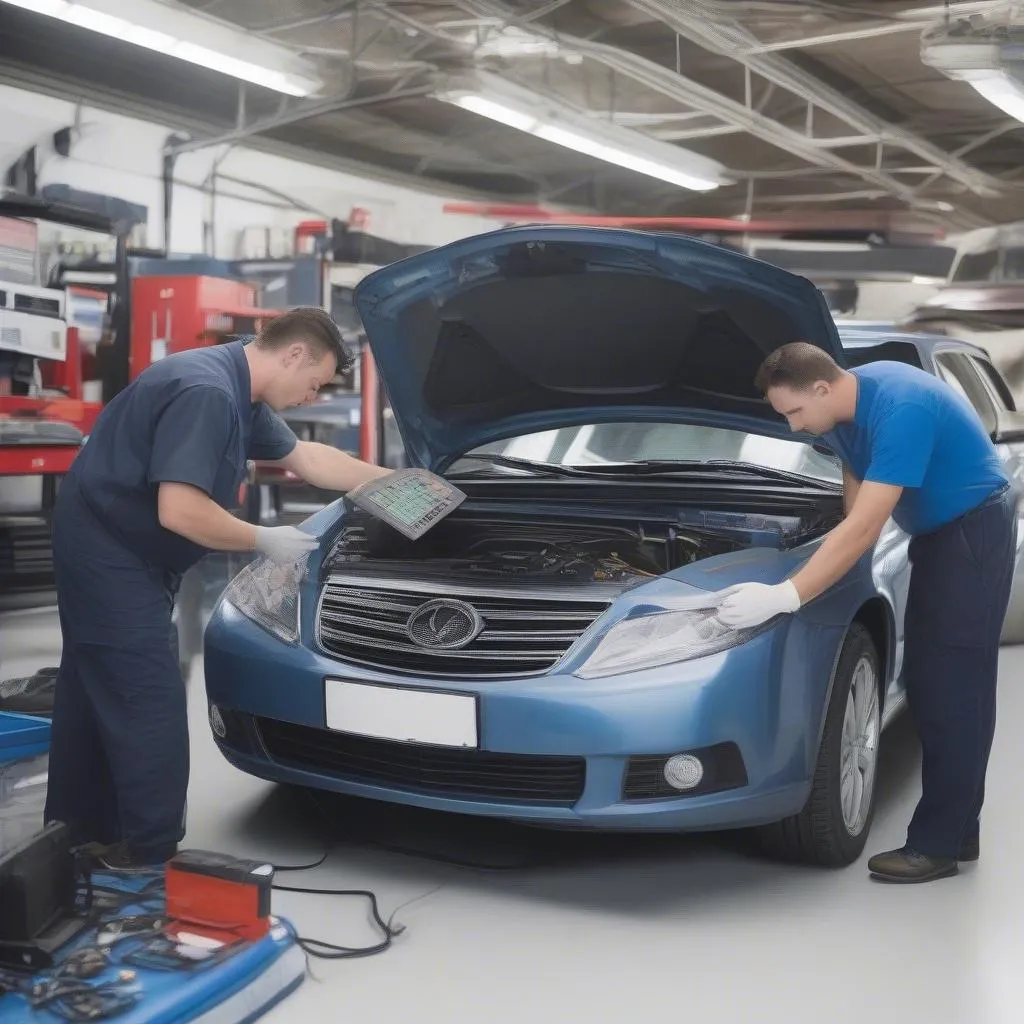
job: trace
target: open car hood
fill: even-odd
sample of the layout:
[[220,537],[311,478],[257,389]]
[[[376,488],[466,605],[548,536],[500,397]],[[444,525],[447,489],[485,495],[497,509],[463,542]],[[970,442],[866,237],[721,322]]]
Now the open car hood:
[[809,281],[743,255],[683,236],[595,228],[545,226],[508,229],[466,239],[401,261],[368,275],[355,289],[354,300],[412,462],[437,470],[471,449],[498,439],[578,424],[623,421],[690,422],[789,437],[787,424],[754,389],[753,378],[764,355],[790,341],[805,340],[819,345],[845,367],[840,340],[824,299]]

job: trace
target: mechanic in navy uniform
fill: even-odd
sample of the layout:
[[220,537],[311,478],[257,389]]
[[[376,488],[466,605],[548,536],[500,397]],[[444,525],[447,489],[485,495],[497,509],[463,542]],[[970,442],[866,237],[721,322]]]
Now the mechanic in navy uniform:
[[295,309],[275,319],[248,345],[240,341],[179,353],[153,364],[105,407],[60,488],[53,521],[53,549],[63,648],[53,711],[46,820],[67,823],[75,845],[87,849],[97,864],[117,869],[158,865],[171,858],[183,836],[190,757],[185,692],[174,647],[171,617],[176,589],[184,572],[208,551],[255,552],[283,565],[297,561],[317,546],[312,537],[294,526],[259,527],[231,515],[250,459],[273,460],[317,487],[344,492],[388,472],[323,445],[299,441],[275,411],[309,402],[349,359],[335,323],[320,309]]
[[995,727],[997,666],[1000,638],[1011,589],[1017,534],[1017,499],[992,442],[973,408],[943,381],[921,369],[897,362],[875,362],[850,371],[840,368],[821,347],[795,342],[768,355],[757,374],[756,385],[793,430],[820,435],[842,459],[846,516],[793,578],[773,586],[749,583],[728,590],[720,606],[721,620],[735,627],[754,626],[781,614],[794,612],[840,580],[875,543],[890,516],[911,538],[909,553],[912,567],[905,621],[904,675],[909,703],[923,744],[922,795],[909,826],[905,847],[872,857],[867,865],[872,875],[887,881],[922,882],[957,874],[958,861],[977,860],[986,770]]

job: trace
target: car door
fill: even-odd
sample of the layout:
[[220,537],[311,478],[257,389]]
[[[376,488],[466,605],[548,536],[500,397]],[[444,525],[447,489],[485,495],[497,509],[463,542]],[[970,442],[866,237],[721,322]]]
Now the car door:
[[[1016,411],[1014,399],[1009,387],[995,366],[987,358],[972,352],[945,352],[935,357],[941,375],[967,398],[978,412],[989,433],[994,429],[998,410]],[[1014,580],[1002,636],[1003,643],[1024,643],[1024,517],[1018,507],[1018,525]],[[1012,486],[1020,493],[1024,493],[1024,442],[997,443],[997,449]]]
[[[996,428],[998,413],[1002,411],[1016,411],[1015,403],[1009,387],[996,368],[988,359],[976,353],[963,351],[946,351],[936,355],[936,364],[940,376],[966,398],[978,414],[987,433],[991,435]],[[998,443],[997,450],[1014,487],[1024,489],[1024,442]]]

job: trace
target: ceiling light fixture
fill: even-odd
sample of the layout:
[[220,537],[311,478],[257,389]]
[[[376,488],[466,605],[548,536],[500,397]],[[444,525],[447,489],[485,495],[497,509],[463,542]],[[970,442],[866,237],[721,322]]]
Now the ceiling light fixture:
[[313,66],[286,48],[259,38],[241,29],[203,15],[153,0],[0,0],[4,3],[106,35],[288,95],[307,96],[320,92],[322,85]]
[[1016,120],[1024,122],[1024,46],[1021,40],[999,39],[983,35],[937,36],[926,34],[922,43],[921,57],[924,64],[942,72],[951,79],[968,83],[986,100]]
[[437,99],[574,151],[690,190],[707,191],[729,183],[722,165],[707,157],[660,141],[640,133],[587,115],[486,72],[480,72],[468,79],[448,82],[434,93]]

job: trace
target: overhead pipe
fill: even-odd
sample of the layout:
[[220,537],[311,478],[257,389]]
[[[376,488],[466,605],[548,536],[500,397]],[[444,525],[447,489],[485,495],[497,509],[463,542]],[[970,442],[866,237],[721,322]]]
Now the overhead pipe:
[[791,62],[788,58],[772,53],[751,52],[761,41],[734,20],[716,20],[708,16],[716,8],[700,0],[688,5],[681,5],[670,0],[625,0],[630,6],[662,22],[691,41],[713,52],[729,57],[765,79],[785,89],[819,109],[830,113],[872,138],[914,153],[942,170],[944,174],[981,196],[994,197],[1005,192],[1005,183],[957,158],[917,135],[885,121]]
[[837,31],[806,37],[800,37],[768,43],[760,43],[744,52],[749,55],[796,49],[801,49],[909,32],[920,31],[923,23],[949,16],[959,16],[982,13],[1009,6],[1007,0],[972,0],[972,2],[959,2],[947,3],[943,6],[933,6],[896,12],[889,15],[892,20],[873,23],[863,27]]
[[[824,167],[859,178],[916,207],[923,206],[917,191],[882,169],[853,163],[839,156],[813,139],[669,68],[629,51],[558,32],[544,25],[533,24],[530,30],[683,104],[700,109],[798,157],[815,166]],[[960,182],[967,177],[973,191],[989,195],[1000,194],[1008,187],[1006,182],[983,173],[958,160],[917,136],[875,118],[874,123],[866,132],[875,140],[883,127],[886,141],[914,151]],[[474,16],[512,21],[517,13],[499,0],[456,0],[457,5]],[[839,96],[812,76],[806,76],[810,84],[794,90],[809,102],[818,103],[819,95]],[[641,6],[648,0],[627,0],[663,22],[661,14]],[[840,96],[847,108],[853,107],[858,116],[873,117],[857,105]],[[416,22],[417,27],[428,34],[437,35],[430,26]],[[668,14],[680,14],[675,5],[664,4]],[[382,13],[392,17],[385,3],[376,8]],[[403,13],[398,19],[408,25],[413,19]],[[822,108],[831,110],[833,105],[830,100]],[[776,75],[764,75],[775,84]]]
[[[743,130],[816,166],[821,166],[868,181],[911,205],[919,201],[912,189],[884,171],[855,164],[818,145],[803,133],[792,129],[708,87],[653,61],[617,47],[562,34],[536,24],[531,30],[563,44],[570,49],[684,105],[700,108],[726,122],[740,126]],[[456,0],[458,6],[475,15],[508,19],[514,15],[500,0]]]

